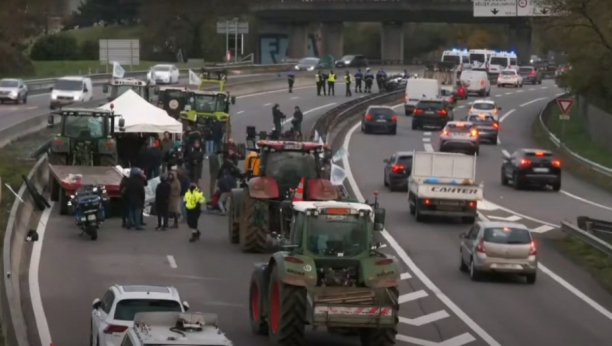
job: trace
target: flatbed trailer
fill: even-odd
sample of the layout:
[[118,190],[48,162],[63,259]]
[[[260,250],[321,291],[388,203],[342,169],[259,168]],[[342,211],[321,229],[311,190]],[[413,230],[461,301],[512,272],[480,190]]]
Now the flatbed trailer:
[[84,185],[100,185],[105,187],[109,198],[113,199],[120,198],[120,184],[123,177],[123,172],[113,166],[70,166],[49,164],[49,170],[51,189],[51,200],[58,202],[60,206],[59,210],[61,215],[68,214],[68,201],[78,188]]

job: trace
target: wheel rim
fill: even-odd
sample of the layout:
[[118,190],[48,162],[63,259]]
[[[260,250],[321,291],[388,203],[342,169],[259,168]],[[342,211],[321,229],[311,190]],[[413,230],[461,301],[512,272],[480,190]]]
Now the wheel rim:
[[259,322],[260,318],[259,297],[259,289],[257,284],[253,282],[251,289],[251,310],[253,321],[258,322]]
[[280,286],[278,282],[274,282],[272,286],[271,298],[270,319],[270,326],[272,330],[273,334],[277,334],[279,328],[280,322]]

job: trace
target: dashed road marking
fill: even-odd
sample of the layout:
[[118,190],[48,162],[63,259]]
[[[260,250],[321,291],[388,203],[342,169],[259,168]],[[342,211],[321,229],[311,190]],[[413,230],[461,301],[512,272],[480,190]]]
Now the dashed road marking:
[[244,112],[245,111],[239,111],[235,114],[240,114]]
[[512,92],[509,92],[505,93],[505,95],[510,95],[514,93]]
[[273,103],[267,103],[262,106],[266,107],[264,106],[269,106]]
[[426,136],[431,136],[432,132],[423,132],[423,135]]
[[445,310],[441,310],[436,312],[421,316],[413,319],[399,316],[399,322],[402,323],[414,326],[422,326],[429,323],[432,323],[445,318],[450,317],[450,316]]
[[542,90],[547,89],[549,88],[547,87],[541,87]]
[[297,96],[295,96],[290,98],[293,100],[298,99],[301,97]]
[[555,228],[548,225],[543,225],[531,230],[532,232],[537,233],[544,233],[554,229]]
[[417,291],[405,294],[399,296],[398,303],[401,304],[412,301],[427,297],[428,297],[428,293],[423,290],[418,290],[420,291]]
[[505,155],[503,156],[510,157],[510,154],[507,150],[503,149],[502,148],[502,153]]
[[425,143],[424,146],[425,151],[430,152],[434,152],[434,149],[432,145],[428,143]]
[[168,262],[171,268],[175,269],[177,268],[177,264],[174,257],[171,255],[167,255]]
[[422,139],[424,143],[425,142],[430,142],[431,140],[431,138],[426,137]]

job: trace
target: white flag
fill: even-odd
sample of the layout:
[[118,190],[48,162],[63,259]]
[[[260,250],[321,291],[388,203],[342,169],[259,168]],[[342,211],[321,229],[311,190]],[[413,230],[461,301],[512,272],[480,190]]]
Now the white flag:
[[344,146],[341,147],[341,148],[337,150],[335,154],[333,155],[332,160],[333,162],[337,162],[343,159],[344,156],[348,157],[349,155],[348,151],[346,150]]
[[201,82],[200,78],[196,73],[191,70],[189,70],[189,84],[191,85],[195,85],[199,86]]
[[330,181],[334,186],[338,186],[342,185],[347,176],[345,170],[341,167],[332,163],[331,166],[330,177]]
[[112,62],[113,66],[112,77],[115,78],[123,78],[125,74],[125,71],[120,64],[116,62]]
[[316,129],[314,135],[313,140],[314,142],[318,142],[320,137],[318,132]]

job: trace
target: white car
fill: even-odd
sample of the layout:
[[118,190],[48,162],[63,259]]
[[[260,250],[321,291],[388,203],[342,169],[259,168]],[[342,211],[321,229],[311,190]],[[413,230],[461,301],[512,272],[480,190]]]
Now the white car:
[[92,303],[90,345],[95,346],[120,346],[127,330],[133,326],[136,313],[143,312],[186,312],[189,308],[188,302],[181,302],[178,292],[175,287],[140,285],[114,285],[109,288],[101,300],[96,298]]
[[519,75],[517,71],[512,69],[507,69],[502,71],[499,76],[497,82],[498,87],[510,86],[514,86],[514,88],[523,87],[523,78]]
[[496,105],[495,101],[488,99],[481,99],[473,102],[472,107],[468,110],[468,114],[466,119],[472,116],[480,116],[484,117],[488,115],[492,116],[495,120],[499,120],[499,112],[502,108]]
[[178,84],[180,76],[179,69],[175,65],[163,64],[161,65],[156,65],[148,72],[147,77],[148,81],[153,81],[157,84]]

